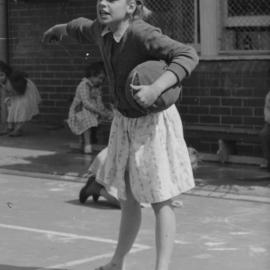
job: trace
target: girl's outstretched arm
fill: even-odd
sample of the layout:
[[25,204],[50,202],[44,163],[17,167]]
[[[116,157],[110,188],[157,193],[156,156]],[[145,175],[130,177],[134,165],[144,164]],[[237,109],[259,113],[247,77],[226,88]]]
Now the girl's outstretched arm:
[[65,35],[66,37],[67,35],[67,30],[66,32],[67,24],[57,24],[50,28],[46,31],[44,33],[42,38],[42,42],[46,43],[50,43],[56,41],[61,41]]

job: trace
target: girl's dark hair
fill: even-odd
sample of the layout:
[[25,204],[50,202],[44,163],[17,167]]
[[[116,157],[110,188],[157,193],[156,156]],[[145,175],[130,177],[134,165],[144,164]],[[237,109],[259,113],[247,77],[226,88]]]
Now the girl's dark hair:
[[136,6],[137,6],[135,11],[133,15],[133,19],[142,19],[147,21],[147,20],[151,15],[152,14],[151,10],[148,9],[145,5],[145,1],[143,0],[135,0],[136,4]]
[[8,78],[12,72],[12,68],[6,63],[5,62],[0,60],[0,71],[5,73]]
[[13,71],[9,77],[10,84],[11,84],[15,92],[19,95],[24,95],[26,91],[27,82],[26,75],[24,72],[18,71]]
[[86,65],[85,72],[85,77],[97,76],[101,73],[105,73],[104,63],[101,61],[97,61],[99,62],[94,62],[87,66]]

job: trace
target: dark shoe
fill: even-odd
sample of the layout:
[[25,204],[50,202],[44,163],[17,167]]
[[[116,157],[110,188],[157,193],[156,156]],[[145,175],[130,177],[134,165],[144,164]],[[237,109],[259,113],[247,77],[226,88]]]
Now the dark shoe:
[[88,180],[84,187],[81,190],[79,194],[79,199],[80,203],[84,204],[89,197],[93,196],[93,199],[96,203],[98,200],[100,195],[100,191],[103,186],[96,182],[94,176],[91,176]]
[[4,131],[0,131],[0,136],[3,136],[8,134],[9,132],[6,130],[2,130]]
[[19,137],[23,135],[23,132],[20,130],[16,130],[18,131],[14,130],[8,134],[8,136],[13,137]]
[[7,128],[5,129],[0,131],[0,136],[3,136],[8,134],[13,131],[12,130],[12,129]]

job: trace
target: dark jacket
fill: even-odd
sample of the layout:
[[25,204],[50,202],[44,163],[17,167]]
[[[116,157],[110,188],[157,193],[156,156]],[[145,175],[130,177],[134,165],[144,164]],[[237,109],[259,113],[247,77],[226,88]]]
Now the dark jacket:
[[87,43],[94,41],[98,46],[104,61],[108,78],[109,86],[114,98],[116,108],[125,115],[129,117],[138,117],[135,111],[130,108],[124,94],[126,81],[129,74],[132,69],[139,64],[149,60],[164,60],[168,65],[168,70],[172,71],[177,77],[180,83],[185,75],[189,75],[198,63],[198,56],[193,48],[172,39],[165,35],[163,35],[159,29],[141,20],[133,20],[119,43],[115,42],[111,33],[102,36],[101,34],[104,28],[97,20],[93,21],[85,18],[78,18],[68,23],[67,28],[68,35],[76,39],[80,42]]

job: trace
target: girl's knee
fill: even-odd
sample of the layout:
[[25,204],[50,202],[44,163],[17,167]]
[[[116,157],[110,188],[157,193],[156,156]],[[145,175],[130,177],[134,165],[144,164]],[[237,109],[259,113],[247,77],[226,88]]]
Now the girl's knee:
[[134,211],[132,212],[136,212],[138,208],[140,210],[141,207],[139,202],[135,200],[135,199],[132,195],[132,197],[127,196],[127,198],[125,200],[121,199],[120,202],[120,207],[123,211],[123,209],[128,209]]
[[174,200],[170,199],[165,201],[154,203],[151,204],[151,205],[154,211],[156,212],[165,207],[172,209],[174,209],[173,205],[173,201]]

